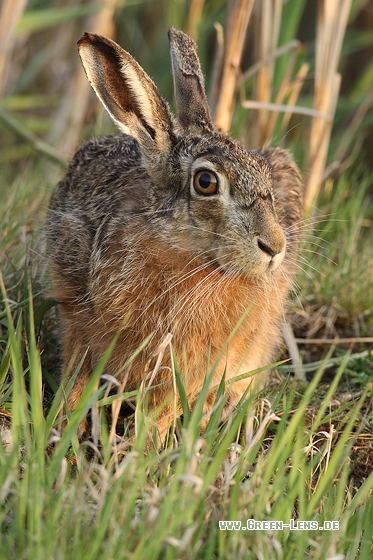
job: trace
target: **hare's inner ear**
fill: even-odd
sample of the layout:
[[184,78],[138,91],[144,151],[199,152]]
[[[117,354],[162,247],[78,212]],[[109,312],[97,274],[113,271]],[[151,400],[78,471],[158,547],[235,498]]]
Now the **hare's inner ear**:
[[142,145],[152,145],[162,152],[169,143],[170,136],[172,132],[172,122],[170,113],[166,104],[160,96],[154,83],[135,60],[117,44],[110,39],[93,34],[85,33],[78,42],[78,50],[87,76],[95,92],[112,118],[122,131],[136,137]]
[[169,34],[170,48],[174,81],[175,96],[179,120],[181,125],[185,128],[195,128],[209,131],[214,130],[205,92],[204,80],[199,60],[197,54],[196,45],[189,35],[181,31],[170,27]]

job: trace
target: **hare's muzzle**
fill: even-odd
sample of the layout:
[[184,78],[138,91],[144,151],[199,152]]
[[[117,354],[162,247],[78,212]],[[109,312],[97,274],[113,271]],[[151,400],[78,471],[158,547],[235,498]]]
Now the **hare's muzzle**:
[[261,231],[256,238],[257,245],[262,254],[264,254],[268,260],[268,270],[275,270],[281,263],[284,257],[286,244],[285,236],[282,227],[276,222]]

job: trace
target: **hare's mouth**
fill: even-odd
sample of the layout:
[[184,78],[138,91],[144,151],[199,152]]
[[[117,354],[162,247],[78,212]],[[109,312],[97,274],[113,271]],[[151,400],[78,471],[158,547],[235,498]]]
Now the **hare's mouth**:
[[274,272],[282,263],[285,255],[285,247],[281,252],[271,257],[267,267],[267,270]]
[[222,256],[222,255],[210,263],[209,270],[220,273],[223,276],[257,277],[269,272],[273,273],[275,271],[280,267],[284,259],[286,250],[284,249],[278,253],[271,255],[262,251],[262,250],[245,253],[240,251],[236,253]]

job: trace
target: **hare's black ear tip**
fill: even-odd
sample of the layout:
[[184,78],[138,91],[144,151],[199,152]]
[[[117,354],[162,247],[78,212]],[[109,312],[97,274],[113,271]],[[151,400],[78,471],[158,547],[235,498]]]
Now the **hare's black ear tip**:
[[85,44],[93,42],[92,41],[92,36],[93,34],[86,32],[78,39],[77,44],[78,48],[85,45]]
[[102,42],[105,38],[93,33],[85,32],[80,38],[77,42],[78,48],[85,45],[90,44],[94,44]]

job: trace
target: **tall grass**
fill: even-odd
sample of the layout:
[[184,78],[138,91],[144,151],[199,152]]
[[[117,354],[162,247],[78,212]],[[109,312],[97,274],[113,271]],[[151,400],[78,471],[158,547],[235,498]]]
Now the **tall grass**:
[[316,224],[313,236],[306,234],[304,244],[300,254],[300,261],[305,273],[302,279],[302,288],[308,295],[303,300],[302,319],[303,329],[309,337],[321,336],[333,338],[339,336],[368,336],[373,334],[373,291],[372,256],[369,239],[371,235],[372,202],[369,193],[372,182],[372,175],[357,167],[353,172],[343,174],[333,189],[326,188],[323,198],[323,215],[315,218]]
[[[349,410],[330,409],[330,405],[349,358],[344,359],[313,417],[309,417],[309,407],[324,370],[320,366],[309,386],[300,393],[294,382],[285,382],[271,406],[265,398],[254,412],[252,398],[243,401],[227,423],[219,424],[222,407],[210,419],[204,437],[199,435],[205,390],[194,408],[177,426],[181,436],[162,450],[146,447],[146,430],[140,430],[137,439],[113,443],[108,440],[99,448],[93,447],[88,462],[74,435],[82,415],[105,390],[94,391],[95,379],[90,382],[62,437],[51,431],[63,402],[62,390],[58,391],[47,414],[43,412],[43,384],[40,354],[34,335],[32,300],[30,295],[29,306],[28,345],[25,370],[21,360],[22,323],[20,318],[16,329],[8,306],[9,349],[14,388],[11,434],[12,448],[6,452],[0,447],[1,528],[0,555],[5,558],[79,558],[83,560],[98,558],[242,558],[328,558],[338,554],[342,557],[368,559],[371,551],[372,474],[355,489],[353,479],[349,478],[351,450],[366,429],[367,422],[362,411],[371,397],[372,387],[367,387]],[[306,530],[228,530],[222,521],[235,521],[246,527],[247,520],[263,521],[276,520],[284,523],[317,522]],[[327,521],[339,521],[339,529],[318,530]],[[93,375],[100,376],[104,364],[100,364]]]

